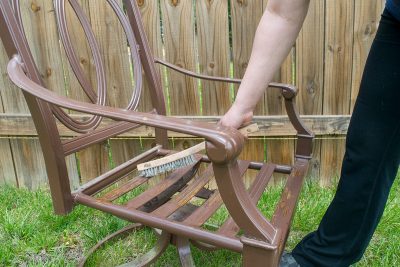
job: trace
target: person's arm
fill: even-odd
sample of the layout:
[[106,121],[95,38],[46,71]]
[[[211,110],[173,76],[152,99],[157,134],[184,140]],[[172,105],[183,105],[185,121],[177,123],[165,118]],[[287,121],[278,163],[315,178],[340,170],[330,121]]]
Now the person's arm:
[[258,26],[255,37],[250,60],[234,103],[227,113],[220,119],[220,124],[236,128],[250,121],[253,116],[253,110],[263,94],[268,84],[271,82],[274,75],[279,68],[294,44],[306,16],[309,4],[309,0],[269,0],[265,11]]

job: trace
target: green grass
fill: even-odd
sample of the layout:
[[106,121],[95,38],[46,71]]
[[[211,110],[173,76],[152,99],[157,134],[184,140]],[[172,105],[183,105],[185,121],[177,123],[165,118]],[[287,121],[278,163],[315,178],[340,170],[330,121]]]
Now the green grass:
[[[3,185],[0,189],[0,266],[75,266],[77,259],[91,247],[108,234],[125,226],[126,222],[109,215],[81,206],[76,208],[69,216],[56,216],[52,214],[52,208],[49,194],[44,190],[32,192]],[[400,266],[400,179],[397,179],[392,189],[384,215],[362,260],[355,266]],[[333,196],[335,188],[320,188],[316,183],[306,183],[303,189],[287,246],[289,250],[305,235],[316,228],[322,216]],[[150,249],[156,240],[152,231],[146,229],[134,233],[124,239],[114,241],[108,244],[90,259],[89,266],[111,266],[121,264]],[[240,266],[241,259],[240,255],[224,250],[213,252],[203,252],[193,247],[194,260],[197,266]],[[273,211],[271,201],[276,201],[282,188],[277,186],[269,189],[267,193],[261,199],[259,207],[266,216],[270,216]],[[167,251],[157,262],[154,266],[179,266],[176,250],[171,245]],[[227,217],[226,209],[222,208],[208,221],[210,225],[219,224]]]

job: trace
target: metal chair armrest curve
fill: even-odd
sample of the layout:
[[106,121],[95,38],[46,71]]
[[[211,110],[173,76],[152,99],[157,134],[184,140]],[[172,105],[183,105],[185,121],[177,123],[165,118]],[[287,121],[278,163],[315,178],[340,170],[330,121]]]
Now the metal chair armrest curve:
[[23,69],[23,64],[18,56],[14,56],[10,61],[7,67],[7,71],[10,78],[16,85],[26,92],[46,102],[65,108],[90,114],[104,116],[116,120],[121,120],[182,133],[204,138],[207,140],[207,154],[212,161],[218,164],[222,164],[230,161],[239,155],[243,147],[244,141],[244,137],[238,130],[220,125],[216,125],[170,117],[155,114],[138,112],[117,108],[101,106],[96,104],[86,103],[64,97],[59,95],[32,81],[25,73]]

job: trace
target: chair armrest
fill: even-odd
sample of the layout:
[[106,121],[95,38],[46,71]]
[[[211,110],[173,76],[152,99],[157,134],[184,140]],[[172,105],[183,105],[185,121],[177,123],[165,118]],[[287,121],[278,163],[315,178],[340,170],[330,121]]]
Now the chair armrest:
[[120,120],[178,132],[204,138],[208,141],[206,146],[208,156],[214,163],[221,164],[225,164],[236,158],[240,153],[242,149],[244,141],[243,135],[237,130],[233,128],[201,122],[169,117],[161,115],[133,111],[81,102],[61,96],[35,83],[25,74],[21,60],[18,56],[14,56],[10,61],[7,67],[7,71],[10,78],[16,85],[26,92],[46,102],[65,108],[86,113],[110,118],[116,120]]
[[[239,84],[243,81],[240,79],[230,78],[213,76],[205,75],[196,73],[180,67],[178,66],[155,57],[154,62],[160,64],[180,73],[193,77],[201,79],[206,80],[221,82],[225,82],[230,83]],[[289,84],[277,83],[273,82],[269,84],[268,83],[268,87],[282,89],[282,94],[283,94],[285,98],[294,98],[297,94],[298,89],[294,86]]]
[[[294,100],[298,92],[298,88],[293,85],[280,83],[269,83],[267,88],[277,88],[282,90],[282,94],[285,100],[285,106],[289,119],[296,130],[298,134],[299,142],[297,143],[296,156],[297,157],[309,159],[312,152],[312,141],[314,137],[313,133],[308,129],[306,127],[301,120],[297,111]],[[201,79],[213,81],[240,84],[242,80],[238,79],[234,79],[222,77],[210,76],[196,73],[185,69],[160,59],[155,58],[154,62],[165,66],[169,68],[182,74]]]

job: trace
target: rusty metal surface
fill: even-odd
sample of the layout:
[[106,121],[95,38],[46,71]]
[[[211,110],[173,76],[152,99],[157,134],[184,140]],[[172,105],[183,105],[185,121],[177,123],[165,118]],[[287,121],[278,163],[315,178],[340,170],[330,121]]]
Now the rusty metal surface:
[[[178,247],[182,265],[193,265],[187,240],[192,240],[196,246],[208,250],[224,248],[243,253],[243,266],[276,266],[286,241],[298,198],[311,156],[313,135],[304,125],[298,115],[294,101],[297,91],[294,86],[274,83],[269,87],[281,89],[289,119],[297,132],[295,162],[293,166],[287,166],[261,162],[245,162],[237,160],[244,143],[244,138],[237,130],[217,125],[166,116],[164,97],[159,74],[155,66],[156,62],[187,75],[214,81],[240,83],[240,80],[202,75],[193,73],[153,57],[144,30],[136,0],[124,0],[127,14],[112,0],[106,0],[117,16],[126,34],[135,68],[135,89],[127,107],[122,109],[105,106],[105,89],[106,79],[97,43],[87,18],[77,0],[68,0],[82,26],[95,62],[97,82],[97,91],[93,90],[80,67],[69,37],[65,13],[66,0],[54,0],[60,35],[67,57],[78,80],[92,103],[82,103],[54,93],[45,88],[31,54],[22,27],[18,0],[0,2],[0,22],[1,38],[10,59],[7,69],[10,78],[24,93],[38,133],[46,164],[54,209],[57,214],[65,214],[71,211],[74,205],[82,204],[146,226],[163,230],[157,246],[140,259],[139,265],[149,264],[161,254],[170,242]],[[65,161],[65,156],[139,126],[143,125],[155,128],[157,146],[103,174],[71,193]],[[168,149],[167,129],[205,139],[207,154],[198,156],[196,165],[175,171],[166,178],[120,206],[112,202],[129,193],[147,182],[147,178],[135,177],[122,183],[115,184],[135,170],[138,163],[173,152]],[[268,221],[255,206],[274,172],[287,174],[287,182],[272,219]],[[215,232],[199,228],[222,204],[226,206],[231,217]],[[142,85],[142,68],[149,84],[154,111],[148,113],[136,112]],[[57,118],[70,129],[83,134],[72,140],[62,143],[56,124]],[[259,170],[258,175],[248,191],[241,178],[247,169]],[[70,109],[92,115],[89,120],[82,122],[72,119],[62,108]],[[116,123],[104,129],[96,129],[102,118],[112,118]],[[213,175],[219,189],[210,191],[205,186]],[[204,198],[204,203],[197,208],[189,201],[196,196]],[[117,186],[96,199],[93,195],[112,185]],[[197,174],[199,163],[209,165],[205,172]],[[240,229],[244,234],[240,237],[235,236]]]

